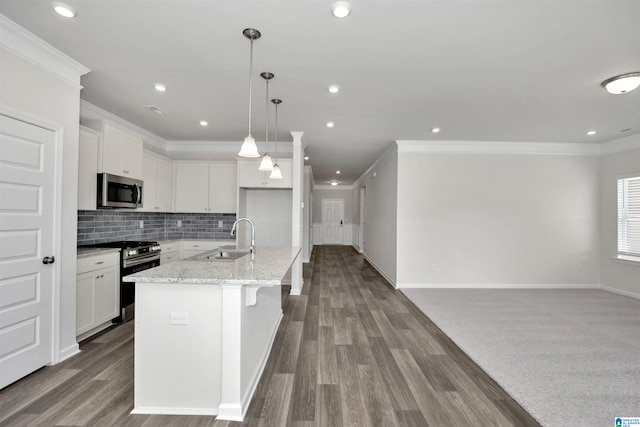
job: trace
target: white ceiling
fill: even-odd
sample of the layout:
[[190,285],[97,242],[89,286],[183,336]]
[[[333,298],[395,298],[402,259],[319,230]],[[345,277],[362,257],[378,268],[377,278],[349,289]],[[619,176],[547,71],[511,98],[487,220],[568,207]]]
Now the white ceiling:
[[[241,141],[247,133],[249,41],[241,33],[247,26],[260,30],[263,37],[254,43],[253,136],[264,142],[265,122],[265,85],[258,73],[268,70],[276,75],[270,84],[270,95],[284,100],[279,110],[280,140],[292,141],[288,131],[304,131],[303,141],[318,185],[336,177],[335,170],[343,171],[338,179],[347,184],[357,179],[394,140],[577,142],[602,142],[640,132],[640,90],[624,95],[610,95],[600,87],[601,80],[619,74],[640,70],[640,0],[352,0],[352,15],[340,21],[330,14],[331,1],[309,0],[222,0],[67,0],[79,13],[74,20],[55,15],[49,0],[0,0],[0,12],[91,70],[83,79],[81,98],[169,141]],[[142,106],[153,103],[169,113],[158,117]],[[327,86],[335,83],[343,89],[336,96],[328,93]],[[157,93],[152,86],[158,82],[168,85],[166,93]],[[431,134],[432,127],[442,127],[440,134]],[[324,124],[333,120],[336,126],[330,130]],[[198,124],[203,119],[210,123],[205,129]],[[274,139],[273,109],[270,140]],[[584,134],[592,129],[598,132],[594,137]]]

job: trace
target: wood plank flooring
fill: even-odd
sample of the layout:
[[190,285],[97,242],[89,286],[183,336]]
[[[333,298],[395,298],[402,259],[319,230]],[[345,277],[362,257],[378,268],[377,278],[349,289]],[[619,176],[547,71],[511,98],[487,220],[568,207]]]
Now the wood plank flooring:
[[393,289],[353,248],[341,246],[317,246],[304,270],[305,284],[302,296],[283,296],[284,316],[266,367],[253,399],[244,423],[216,421],[214,416],[195,416],[129,415],[133,405],[133,322],[112,328],[99,336],[81,343],[81,354],[55,366],[46,367],[0,391],[0,426],[300,426],[539,426],[531,417],[461,351],[401,293]]

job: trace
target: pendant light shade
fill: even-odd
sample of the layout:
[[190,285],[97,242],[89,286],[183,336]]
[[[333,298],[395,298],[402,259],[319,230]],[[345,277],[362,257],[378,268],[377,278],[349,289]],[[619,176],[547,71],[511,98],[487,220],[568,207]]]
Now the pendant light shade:
[[269,177],[271,179],[283,179],[283,177],[282,173],[278,164],[276,163],[273,167],[273,169]]
[[245,139],[238,154],[241,157],[248,157],[255,158],[260,157],[255,141],[251,134],[252,90],[253,55],[253,41],[261,38],[261,33],[257,30],[248,28],[243,31],[243,35],[250,40],[250,52],[249,75],[249,103],[248,126],[248,135]]
[[274,165],[271,157],[267,152],[263,157],[259,167],[258,170],[263,171],[269,172],[273,170],[274,169]]
[[278,164],[278,105],[283,101],[279,99],[272,99],[271,101],[275,106],[275,127],[276,125],[275,132],[275,163],[272,171],[269,177],[271,179],[283,179],[282,173]]
[[262,72],[261,76],[266,82],[266,99],[265,103],[266,109],[266,130],[265,132],[266,150],[260,165],[258,169],[261,171],[271,172],[274,167],[272,159],[269,153],[269,82],[274,76],[274,74],[267,72]]

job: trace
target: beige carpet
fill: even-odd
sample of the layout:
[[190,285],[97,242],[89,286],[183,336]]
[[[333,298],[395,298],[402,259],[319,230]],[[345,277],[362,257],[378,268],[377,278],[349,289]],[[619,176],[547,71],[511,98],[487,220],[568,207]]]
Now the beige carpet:
[[544,426],[614,426],[615,417],[640,417],[640,300],[601,290],[455,289],[402,289],[403,293],[431,319],[464,351]]

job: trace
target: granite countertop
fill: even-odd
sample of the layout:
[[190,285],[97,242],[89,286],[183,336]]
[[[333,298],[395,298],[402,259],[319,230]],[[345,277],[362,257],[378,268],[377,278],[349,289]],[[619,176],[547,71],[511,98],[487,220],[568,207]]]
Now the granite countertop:
[[301,247],[256,247],[253,261],[250,254],[237,259],[225,259],[205,260],[207,256],[216,254],[220,249],[210,251],[185,259],[123,277],[124,282],[152,283],[205,284],[280,285],[282,279],[294,261],[301,251]]
[[120,252],[120,248],[106,248],[84,247],[77,247],[77,258],[83,258],[93,256],[101,255],[109,253],[114,253]]

